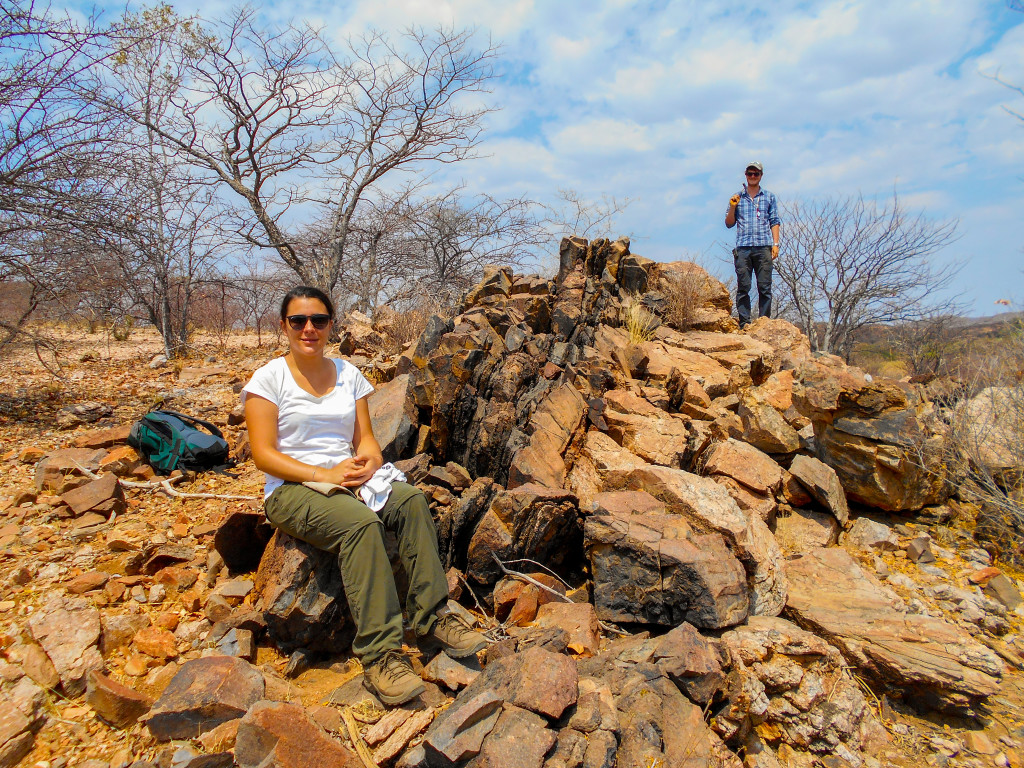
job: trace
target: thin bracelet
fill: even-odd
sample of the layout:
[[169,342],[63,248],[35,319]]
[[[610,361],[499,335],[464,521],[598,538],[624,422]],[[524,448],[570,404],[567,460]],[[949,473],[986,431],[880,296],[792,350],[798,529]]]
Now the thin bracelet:
[[317,469],[315,466],[314,468],[312,477],[311,482],[315,482],[316,477],[316,473]]

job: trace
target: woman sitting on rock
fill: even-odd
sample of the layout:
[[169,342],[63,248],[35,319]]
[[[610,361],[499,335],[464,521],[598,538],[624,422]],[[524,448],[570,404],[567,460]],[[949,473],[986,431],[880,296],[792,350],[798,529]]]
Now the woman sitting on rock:
[[[319,289],[302,285],[288,292],[281,304],[281,324],[289,343],[289,352],[256,370],[242,394],[254,464],[265,473],[265,512],[274,528],[337,555],[346,596],[356,628],[353,651],[363,662],[365,683],[385,704],[402,704],[425,690],[402,650],[402,612],[383,538],[385,527],[397,534],[400,557],[410,580],[406,611],[420,642],[440,647],[455,658],[470,656],[485,647],[485,639],[447,611],[447,583],[438,555],[437,537],[426,498],[417,488],[403,482],[388,482],[397,471],[390,465],[384,468],[380,446],[373,435],[367,399],[374,388],[350,362],[324,356],[335,310],[329,297]],[[322,491],[331,490],[320,483],[338,486],[329,496]]]

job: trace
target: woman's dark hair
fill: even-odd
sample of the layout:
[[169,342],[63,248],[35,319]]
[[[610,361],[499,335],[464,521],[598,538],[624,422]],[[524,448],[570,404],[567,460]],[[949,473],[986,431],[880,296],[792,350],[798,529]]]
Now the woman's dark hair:
[[283,322],[286,318],[289,304],[293,299],[300,298],[306,298],[319,300],[323,303],[327,310],[328,315],[333,319],[335,312],[333,304],[330,298],[325,292],[318,288],[311,286],[296,286],[285,295],[280,306],[280,317]]

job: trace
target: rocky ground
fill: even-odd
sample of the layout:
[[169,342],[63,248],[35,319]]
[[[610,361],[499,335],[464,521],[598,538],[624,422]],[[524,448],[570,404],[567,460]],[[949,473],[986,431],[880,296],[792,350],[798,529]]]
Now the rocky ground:
[[[247,337],[199,340],[194,356],[180,365],[152,364],[156,340],[140,331],[120,345],[84,335],[65,339],[59,372],[26,349],[4,363],[0,377],[0,467],[0,765],[59,766],[369,765],[588,766],[1020,765],[1024,759],[1021,576],[974,541],[974,511],[928,471],[941,457],[936,393],[897,382],[875,381],[833,359],[812,357],[794,327],[762,320],[740,335],[728,315],[728,296],[710,279],[688,329],[670,327],[665,296],[689,265],[656,265],[629,253],[628,243],[565,241],[558,282],[491,271],[453,321],[436,320],[403,356],[383,357],[373,327],[354,318],[340,348],[380,384],[371,406],[384,449],[431,497],[452,595],[494,642],[471,664],[410,650],[429,687],[419,701],[388,711],[362,689],[359,664],[346,653],[349,622],[330,560],[260,525],[261,477],[248,460],[236,393],[253,369],[277,352]],[[234,470],[160,481],[123,442],[132,421],[157,403],[221,425],[241,462]],[[651,314],[665,321],[646,342],[631,338],[620,314],[628,290],[642,296]]]

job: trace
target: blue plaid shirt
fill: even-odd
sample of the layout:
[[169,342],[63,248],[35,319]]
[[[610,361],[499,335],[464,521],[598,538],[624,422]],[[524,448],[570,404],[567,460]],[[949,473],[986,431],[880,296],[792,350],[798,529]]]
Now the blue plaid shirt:
[[736,224],[737,232],[736,247],[769,246],[773,244],[771,227],[780,224],[777,202],[774,194],[762,188],[754,198],[750,197],[745,189],[741,192],[736,214]]

